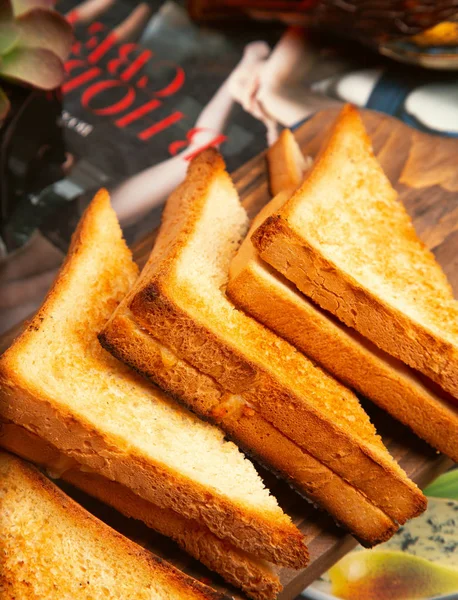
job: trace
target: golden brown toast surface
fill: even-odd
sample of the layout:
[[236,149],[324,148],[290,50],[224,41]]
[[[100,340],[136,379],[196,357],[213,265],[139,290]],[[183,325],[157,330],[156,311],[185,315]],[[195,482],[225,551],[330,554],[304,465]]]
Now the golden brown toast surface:
[[[332,315],[323,310],[298,290],[296,286],[261,259],[251,240],[252,233],[270,216],[281,210],[294,192],[290,188],[280,193],[267,204],[254,219],[249,233],[232,261],[227,292],[236,305],[257,319],[321,365],[345,384],[372,400],[406,425],[437,449],[458,461],[458,405],[441,396],[422,382],[416,373],[401,362],[381,350],[354,330],[347,327]],[[296,151],[301,151],[291,135],[283,145],[282,153],[286,153],[285,143],[296,146]],[[275,155],[280,164],[285,165],[287,161],[278,156],[279,152],[277,147]],[[275,174],[270,167],[273,163],[272,155],[269,161],[269,175],[275,179]],[[449,431],[451,435],[444,435],[443,431]],[[295,154],[290,149],[288,155]]]
[[98,499],[112,506],[126,516],[143,521],[147,526],[171,538],[185,551],[243,591],[253,600],[273,600],[282,589],[274,565],[246,553],[211,533],[205,525],[195,520],[187,519],[170,509],[164,509],[144,500],[122,485],[89,471],[63,455],[53,446],[27,430],[17,425],[0,421],[0,439],[2,447],[45,468],[53,478],[59,477]]
[[185,517],[202,520],[214,534],[232,541],[237,547],[288,566],[303,566],[308,558],[302,536],[266,489],[253,466],[232,443],[226,442],[220,430],[201,421],[115,359],[99,345],[97,334],[135,279],[137,270],[122,237],[119,225],[106,193],[101,192],[95,199],[85,214],[75,235],[67,260],[43,306],[27,329],[0,359],[1,404],[0,413],[4,419],[12,421],[36,433],[63,453],[108,478],[123,484],[144,499],[165,508],[171,508]]
[[138,325],[123,300],[102,332],[103,344],[117,357],[148,377],[201,416],[218,424],[246,452],[283,477],[300,492],[332,514],[335,519],[349,530],[365,545],[372,545],[389,537],[397,527],[393,521],[356,489],[317,460],[277,429],[239,395],[229,394],[211,378],[177,356]]
[[423,510],[426,503],[418,489],[390,457],[354,394],[333,379],[283,340],[234,307],[225,294],[229,266],[247,226],[247,217],[221,159],[215,151],[206,151],[192,162],[186,180],[169,198],[164,213],[162,226],[150,259],[130,297],[130,308],[136,321],[176,355],[215,380],[228,392],[241,395],[268,421],[298,445],[362,492],[390,517],[401,522]]
[[1,598],[7,600],[19,599],[24,600],[41,598],[49,600],[60,600],[64,597],[85,600],[94,598],[146,600],[186,600],[223,599],[221,595],[192,579],[116,532],[87,512],[31,466],[8,454],[0,452],[0,501],[2,520],[0,535],[2,554]]
[[347,105],[336,124],[328,144],[319,156],[304,183],[279,212],[271,216],[254,234],[253,240],[263,259],[292,281],[318,304],[335,315],[347,325],[355,329],[385,351],[425,374],[453,395],[458,396],[458,302],[453,299],[450,285],[433,255],[418,238],[410,218],[373,154],[370,142],[357,111]]
[[268,163],[270,188],[273,196],[283,192],[289,189],[295,189],[302,183],[305,171],[309,168],[311,161],[310,157],[305,158],[295,140],[292,132],[288,129],[284,129],[281,133],[278,139],[268,150],[266,157]]

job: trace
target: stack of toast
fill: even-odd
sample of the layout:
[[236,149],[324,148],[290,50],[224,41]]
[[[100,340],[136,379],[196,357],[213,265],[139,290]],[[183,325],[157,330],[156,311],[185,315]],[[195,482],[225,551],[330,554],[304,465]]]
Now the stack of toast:
[[[308,553],[303,536],[279,506],[244,453],[288,481],[293,488],[327,512],[367,547],[388,539],[405,521],[423,512],[427,500],[387,451],[355,393],[369,397],[440,451],[458,460],[458,409],[451,396],[458,395],[457,305],[439,265],[417,238],[411,222],[373,154],[358,113],[351,107],[345,107],[314,165],[303,157],[290,131],[285,131],[267,154],[274,198],[250,224],[220,154],[209,148],[192,160],[185,180],[167,201],[159,234],[146,266],[139,275],[105,191],[98,193],[80,222],[63,268],[38,314],[0,359],[0,395],[1,445],[175,540],[185,550],[254,599],[274,599],[279,592],[278,565],[298,569],[307,566]],[[147,570],[151,589],[168,579],[174,586],[177,574],[166,567]],[[5,454],[6,472],[30,473],[42,483],[41,476]],[[179,590],[164,597],[178,598],[189,581],[179,579]],[[194,597],[210,597],[208,590],[195,584]],[[12,566],[9,586],[24,576]],[[111,597],[122,597],[107,584]]]
[[[277,144],[276,152],[290,176],[285,187],[261,212],[231,265],[227,292],[233,302],[309,356],[346,385],[373,401],[438,450],[458,462],[458,381],[458,305],[446,277],[434,256],[419,240],[408,215],[373,153],[370,142],[357,111],[348,105],[343,111],[328,142],[302,186],[297,186],[295,174],[301,163],[297,158],[293,166],[286,161],[299,149],[292,135],[284,135]],[[328,174],[333,173],[332,188]]]

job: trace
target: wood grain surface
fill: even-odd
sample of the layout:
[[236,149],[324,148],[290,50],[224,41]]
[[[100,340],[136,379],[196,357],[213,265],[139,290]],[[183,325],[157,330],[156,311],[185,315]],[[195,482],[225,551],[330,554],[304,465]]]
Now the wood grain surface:
[[[426,245],[433,250],[449,278],[456,294],[458,290],[458,140],[445,139],[417,132],[393,118],[370,111],[363,111],[364,122],[373,141],[375,151],[413,220],[419,235]],[[315,509],[285,484],[261,469],[267,484],[304,534],[310,550],[311,560],[309,567],[301,571],[282,569],[280,574],[284,589],[279,600],[291,600],[323,572],[355,545],[355,541],[342,530],[336,527],[330,517]],[[362,400],[390,451],[413,480],[423,487],[451,465],[451,461],[437,453],[403,427],[370,403]],[[79,491],[71,490],[72,495],[107,522],[187,572],[238,599],[245,598],[238,591],[228,588],[222,580],[209,572],[201,565],[177,549],[174,543],[151,531],[141,524],[124,518],[113,510],[87,497]],[[233,176],[244,204],[251,217],[270,199],[264,155],[260,155],[236,171]],[[294,133],[305,155],[315,156],[336,114],[336,110],[327,110],[313,117]],[[142,267],[150,251],[155,237],[154,233],[137,245],[134,252],[137,261]],[[2,347],[6,346],[12,338],[12,334],[2,339]]]

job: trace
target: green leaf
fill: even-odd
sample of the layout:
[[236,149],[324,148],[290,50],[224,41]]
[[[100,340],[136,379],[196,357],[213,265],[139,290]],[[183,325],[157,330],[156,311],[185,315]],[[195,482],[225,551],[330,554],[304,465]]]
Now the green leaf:
[[456,468],[440,476],[424,490],[424,495],[431,497],[447,498],[448,499],[458,500],[458,468]]
[[0,88],[0,123],[4,120],[10,108],[10,102],[7,96],[4,91]]
[[53,9],[55,4],[55,0],[9,0],[15,17],[25,14],[27,12],[36,8],[48,9],[49,10]]
[[48,11],[40,8],[36,8],[24,14],[16,20],[17,26],[20,32],[19,46],[29,48],[43,48],[51,51],[63,61],[66,59],[70,51],[73,40],[73,31],[71,26],[61,15],[54,11]]
[[0,15],[0,55],[6,54],[7,52],[11,51],[18,42],[20,38],[20,31],[13,21],[7,21],[3,20]]
[[54,53],[46,49],[30,48],[16,48],[9,53],[1,58],[0,67],[0,76],[16,81],[28,84],[44,90],[51,90],[61,85],[65,75],[63,63]]

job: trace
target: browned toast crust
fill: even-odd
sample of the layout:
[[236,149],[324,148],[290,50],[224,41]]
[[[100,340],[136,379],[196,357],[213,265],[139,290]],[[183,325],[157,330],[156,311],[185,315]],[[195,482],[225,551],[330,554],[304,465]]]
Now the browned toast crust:
[[[171,508],[188,518],[201,520],[213,533],[234,543],[237,547],[278,564],[298,569],[308,563],[308,554],[302,535],[285,514],[280,512],[282,520],[234,502],[221,495],[212,492],[210,488],[170,470],[148,457],[136,448],[125,449],[123,440],[94,426],[82,415],[75,414],[62,406],[57,410],[50,398],[44,397],[38,387],[39,382],[31,382],[17,375],[15,366],[27,341],[42,325],[43,320],[48,317],[54,304],[65,289],[75,265],[74,261],[95,236],[98,223],[98,215],[109,207],[109,199],[106,192],[101,192],[89,206],[74,235],[68,256],[54,285],[41,308],[28,327],[0,359],[0,385],[1,391],[0,414],[3,419],[15,422],[38,435],[69,457],[88,466],[108,479],[115,480],[132,490],[136,495],[161,507]],[[124,247],[126,260],[122,264],[131,262],[130,253],[124,242],[118,240]],[[136,267],[132,266],[132,282],[136,274]],[[151,393],[161,394],[152,389]]]
[[237,444],[267,467],[284,477],[292,486],[333,515],[336,520],[348,529],[367,547],[389,538],[397,528],[394,522],[361,493],[298,446],[240,398],[229,395],[210,377],[200,372],[187,362],[177,357],[136,324],[130,312],[122,302],[100,335],[103,345],[121,360],[125,361],[139,372],[145,375],[202,417],[222,427]]
[[[410,219],[375,161],[372,164],[374,171],[387,190],[389,205],[380,208],[380,213],[388,215],[396,209],[397,222],[390,232],[405,242],[406,256],[410,253],[421,265],[409,276],[423,285],[422,290],[417,292],[415,302],[423,301],[423,291],[428,291],[428,325],[423,321],[423,317],[411,318],[393,301],[373,292],[370,287],[361,283],[348,271],[339,267],[333,258],[327,258],[314,241],[304,235],[292,212],[308,191],[330,168],[328,163],[339,153],[341,136],[346,134],[358,136],[368,158],[373,156],[370,140],[355,109],[347,105],[336,125],[328,146],[320,153],[311,172],[301,187],[278,213],[269,218],[254,234],[252,239],[262,258],[278,270],[321,307],[335,315],[348,326],[355,329],[383,350],[415,369],[423,373],[452,395],[458,397],[458,304],[451,297],[450,287],[434,257],[419,241]],[[397,273],[386,273],[387,280],[396,280]],[[429,275],[423,276],[421,270],[422,265]],[[406,286],[412,282],[406,275]],[[422,305],[422,314],[426,314],[426,308]],[[434,276],[434,283],[428,279]]]
[[202,524],[194,520],[184,518],[171,509],[164,509],[142,499],[123,485],[105,478],[96,473],[82,470],[80,465],[61,454],[56,448],[42,440],[36,435],[13,423],[0,422],[0,443],[2,447],[45,468],[55,477],[59,477],[100,500],[112,506],[126,516],[143,521],[147,526],[173,539],[182,549],[214,571],[218,572],[230,583],[244,590],[247,595],[255,600],[274,600],[282,588],[273,566],[236,548],[226,541],[220,539],[213,534]]
[[[263,417],[318,460],[360,490],[392,519],[401,523],[423,511],[427,503],[419,490],[391,460],[378,443],[366,443],[354,435],[350,426],[345,429],[328,418],[307,400],[307,393],[313,393],[310,383],[317,386],[319,394],[333,402],[340,398],[353,397],[352,393],[318,368],[284,341],[241,312],[239,319],[244,328],[244,338],[256,340],[259,355],[246,350],[215,326],[210,328],[195,310],[191,310],[193,290],[177,286],[174,271],[176,263],[199,224],[208,198],[217,184],[224,190],[232,185],[225,171],[223,161],[215,151],[206,151],[193,161],[186,181],[168,200],[156,246],[131,296],[130,307],[138,323],[179,357],[189,362],[197,369],[214,378],[229,392],[242,394],[245,400],[252,403]],[[270,365],[275,356],[288,357],[288,368],[281,367],[282,377]],[[268,362],[261,358],[265,349],[270,353]],[[291,379],[290,370],[296,371],[296,376]],[[273,344],[279,352],[268,350]]]
[[[374,401],[382,408],[409,427],[418,435],[443,453],[458,461],[458,404],[451,399],[440,395],[414,372],[400,361],[385,353],[357,332],[347,327],[332,315],[324,311],[305,296],[287,279],[261,259],[251,240],[252,233],[270,216],[280,210],[292,195],[291,183],[297,181],[296,173],[300,170],[301,163],[290,159],[300,155],[300,149],[291,132],[268,151],[269,177],[272,182],[290,186],[276,195],[258,214],[252,224],[249,232],[231,263],[227,292],[234,304],[280,335],[305,354],[316,361],[345,384]],[[281,178],[277,175],[279,167],[282,174]],[[447,430],[451,435],[442,435]]]
[[[192,597],[210,600],[223,600],[223,595],[189,577],[174,567],[123,536],[95,517],[80,506],[32,466],[11,455],[3,454],[2,461],[8,460],[10,471],[6,474],[5,487],[10,480],[12,486],[20,486],[26,483],[27,487],[34,490],[38,499],[44,496],[50,498],[59,510],[63,509],[76,526],[89,530],[96,539],[102,540],[105,546],[113,548],[115,552],[133,558],[139,565],[146,566],[150,571],[153,580],[160,572],[175,586],[181,589],[184,594],[192,594]],[[2,573],[2,589],[8,593],[9,587],[12,591],[16,588],[13,584],[17,578],[16,574],[8,571],[3,564]],[[25,595],[21,595],[21,600],[29,598],[28,591]],[[8,595],[1,595],[6,599],[11,597]],[[23,588],[27,589],[27,585]]]
[[[195,482],[188,481],[165,469],[138,453],[119,453],[118,440],[106,436],[81,419],[76,420],[72,414],[64,415],[60,410],[58,415],[47,400],[39,400],[37,395],[21,388],[19,383],[10,380],[3,383],[3,401],[7,401],[7,407],[1,411],[2,418],[15,422],[39,435],[56,447],[67,456],[85,464],[105,477],[120,482],[142,498],[161,507],[174,509],[187,518],[201,520],[216,534],[231,541],[242,549],[276,563],[298,568],[309,560],[301,533],[293,527],[278,526],[266,515],[265,521],[255,520],[241,507],[237,511],[231,502],[209,497],[209,490]],[[291,546],[286,553],[284,547]]]
[[299,293],[290,282],[277,273],[272,272],[270,266],[259,261],[249,261],[231,282],[228,291],[235,304],[283,337],[300,350],[315,360],[344,383],[370,399],[407,426],[436,449],[458,462],[458,404],[454,405],[453,400],[441,397],[419,379],[418,375],[402,363],[388,355],[353,330],[347,328]]
[[290,188],[293,190],[302,183],[305,170],[308,166],[309,160],[305,159],[296,143],[292,132],[288,129],[284,129],[280,134],[279,138],[269,149],[266,155],[266,159],[268,164],[270,189],[273,197]]

